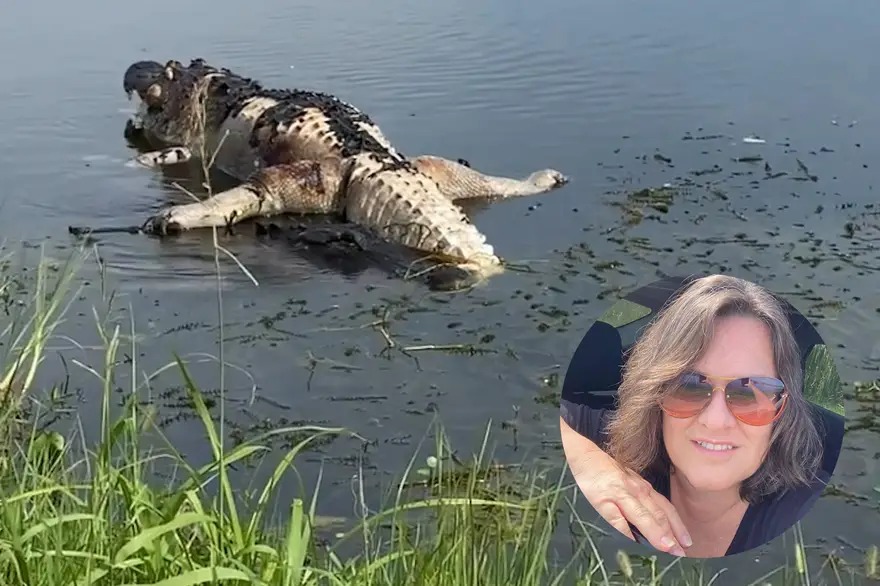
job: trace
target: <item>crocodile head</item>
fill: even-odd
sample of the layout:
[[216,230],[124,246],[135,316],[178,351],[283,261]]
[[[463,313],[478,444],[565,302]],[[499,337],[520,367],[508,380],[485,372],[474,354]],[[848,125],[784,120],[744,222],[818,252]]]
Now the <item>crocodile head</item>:
[[207,72],[197,66],[201,61],[195,61],[187,68],[175,60],[170,60],[164,65],[154,61],[138,61],[129,66],[123,77],[123,88],[130,99],[136,94],[140,102],[137,116],[143,130],[153,138],[166,143],[177,145],[189,145],[195,132],[199,106],[198,93],[199,84]]

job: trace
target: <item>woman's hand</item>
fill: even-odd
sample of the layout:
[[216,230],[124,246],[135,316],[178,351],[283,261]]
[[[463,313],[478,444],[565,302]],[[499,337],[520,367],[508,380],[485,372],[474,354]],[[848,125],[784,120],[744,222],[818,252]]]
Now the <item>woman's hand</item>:
[[692,541],[674,506],[638,474],[621,466],[592,441],[576,432],[560,418],[561,436],[568,463],[577,484],[589,502],[606,521],[623,534],[634,540],[629,524],[635,526],[654,548],[679,556],[685,556],[684,547],[692,546]]

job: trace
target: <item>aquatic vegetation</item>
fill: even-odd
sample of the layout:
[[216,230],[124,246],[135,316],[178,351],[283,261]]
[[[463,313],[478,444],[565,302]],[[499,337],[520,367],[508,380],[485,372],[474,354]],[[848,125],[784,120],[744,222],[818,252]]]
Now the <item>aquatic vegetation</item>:
[[[357,515],[349,519],[327,519],[320,516],[321,486],[301,487],[299,495],[284,501],[277,490],[283,478],[297,475],[296,463],[313,444],[335,437],[365,440],[337,426],[295,425],[255,433],[228,447],[222,421],[216,422],[206,397],[179,357],[168,364],[178,372],[182,390],[196,414],[211,459],[195,467],[161,431],[153,405],[139,401],[140,384],[123,391],[118,387],[127,370],[136,373],[135,332],[124,333],[118,320],[93,311],[104,346],[96,365],[76,364],[93,374],[100,391],[101,423],[94,442],[80,429],[66,435],[39,422],[44,411],[34,382],[49,338],[58,333],[81,259],[64,264],[41,263],[35,279],[21,279],[7,318],[0,318],[4,340],[3,379],[8,390],[0,426],[6,439],[0,461],[0,576],[3,584],[161,584],[167,586],[205,583],[294,584],[642,584],[712,584],[720,575],[737,573],[737,562],[721,560],[716,564],[640,555],[604,541],[602,529],[582,518],[569,495],[577,495],[559,467],[493,461],[490,448],[491,426],[487,428],[480,451],[471,459],[461,457],[450,446],[439,422],[398,478],[382,507],[371,511],[362,488],[354,494]],[[798,525],[784,541],[789,561],[756,580],[754,584],[807,584],[819,579],[850,584],[878,573],[876,546],[857,560],[844,560],[832,552],[816,556],[804,544]],[[234,468],[267,457],[273,438],[292,439],[279,461],[256,490],[242,491],[230,480]],[[858,392],[875,397],[879,383],[871,383]],[[0,290],[12,291],[12,278],[2,277]],[[545,383],[551,389],[559,382],[551,376]],[[64,389],[48,389],[50,398]],[[222,385],[216,403],[223,405]],[[112,403],[122,395],[121,409]]]

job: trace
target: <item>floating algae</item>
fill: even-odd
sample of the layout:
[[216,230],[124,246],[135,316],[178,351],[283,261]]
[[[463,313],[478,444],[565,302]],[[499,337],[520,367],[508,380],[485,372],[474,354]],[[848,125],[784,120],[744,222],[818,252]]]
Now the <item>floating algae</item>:
[[645,217],[645,209],[649,208],[664,214],[669,212],[669,208],[673,204],[678,188],[666,185],[658,188],[646,188],[633,192],[628,193],[625,202],[616,202],[611,205],[623,208],[626,224],[631,225],[639,224]]

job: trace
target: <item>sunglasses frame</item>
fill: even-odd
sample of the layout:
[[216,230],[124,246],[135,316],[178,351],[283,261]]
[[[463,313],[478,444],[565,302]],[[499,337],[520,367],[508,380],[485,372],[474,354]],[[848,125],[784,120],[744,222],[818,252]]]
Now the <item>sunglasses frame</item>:
[[744,376],[724,377],[693,371],[688,371],[677,377],[677,379],[686,374],[694,374],[704,378],[713,386],[708,398],[700,409],[692,415],[685,416],[673,414],[663,406],[663,401],[660,402],[660,406],[664,413],[672,417],[679,419],[687,419],[701,414],[709,405],[715,392],[721,390],[724,394],[725,404],[731,415],[744,424],[756,427],[763,427],[776,422],[781,416],[784,411],[787,404],[788,395],[788,391],[783,382],[783,389],[780,394],[781,400],[773,418],[767,422],[758,424],[747,422],[742,419],[731,409],[727,392],[727,386],[732,381],[745,378],[772,378],[779,380],[774,377],[756,377]]

